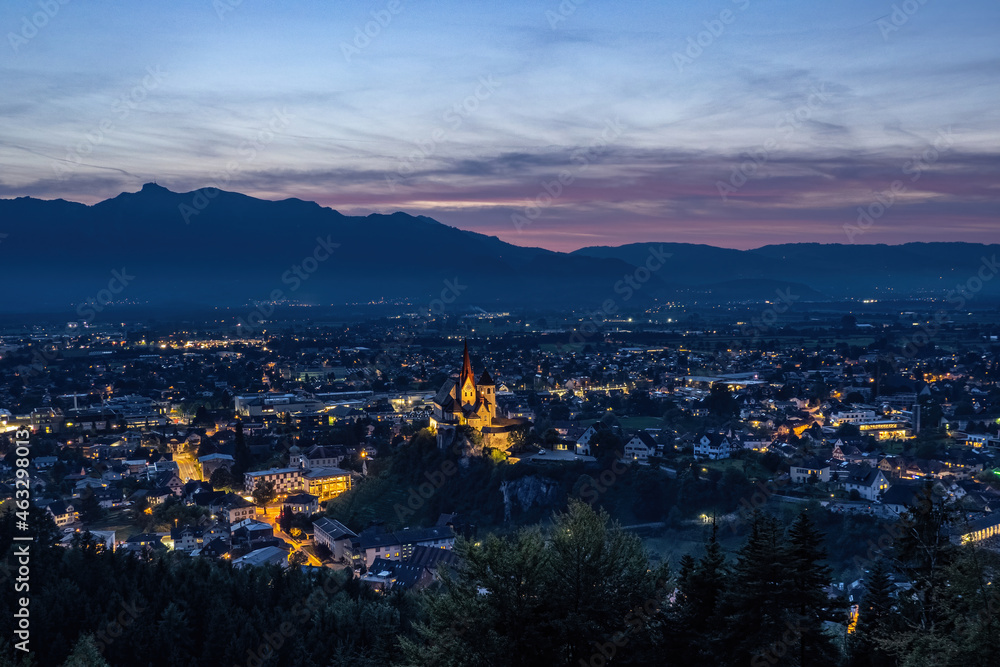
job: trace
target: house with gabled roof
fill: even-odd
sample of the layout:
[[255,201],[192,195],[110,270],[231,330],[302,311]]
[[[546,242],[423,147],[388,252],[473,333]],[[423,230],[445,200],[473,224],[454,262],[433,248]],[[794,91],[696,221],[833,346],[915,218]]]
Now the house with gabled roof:
[[651,456],[655,456],[657,452],[657,442],[647,431],[643,430],[636,433],[624,446],[624,454],[623,459],[626,461],[633,461],[645,464]]
[[591,456],[591,441],[598,432],[599,430],[596,424],[588,427],[575,441],[575,451],[576,455]]
[[72,503],[62,500],[58,500],[50,503],[46,506],[46,511],[53,519],[57,527],[61,528],[65,526],[79,521],[79,513]]
[[823,460],[818,457],[812,457],[791,463],[789,473],[791,482],[795,484],[801,484],[808,483],[812,478],[819,482],[826,482],[830,481],[831,475],[831,467],[829,462]]
[[694,446],[694,457],[713,460],[730,458],[731,453],[731,444],[729,439],[724,435],[720,433],[703,433],[695,439]]
[[871,501],[875,501],[890,488],[890,483],[881,470],[864,464],[855,466],[848,466],[847,473],[842,479],[841,483],[845,491],[849,492],[856,490],[862,498]]

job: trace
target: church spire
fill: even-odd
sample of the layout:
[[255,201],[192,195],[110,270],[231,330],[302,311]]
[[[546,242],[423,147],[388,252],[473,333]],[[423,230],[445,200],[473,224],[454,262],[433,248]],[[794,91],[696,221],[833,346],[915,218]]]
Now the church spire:
[[471,362],[468,349],[468,344],[466,339],[465,343],[464,352],[463,367],[459,379],[459,387],[463,386],[466,378],[470,378],[475,381],[471,365]]

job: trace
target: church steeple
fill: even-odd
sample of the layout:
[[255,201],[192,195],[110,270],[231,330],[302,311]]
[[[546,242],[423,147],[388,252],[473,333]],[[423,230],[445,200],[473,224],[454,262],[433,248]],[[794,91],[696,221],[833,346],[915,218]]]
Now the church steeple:
[[466,378],[471,378],[475,382],[470,359],[467,340],[465,342],[464,352],[463,367],[459,377],[459,385],[460,387],[464,385]]
[[458,391],[458,396],[462,406],[473,405],[476,403],[478,396],[475,379],[472,369],[468,348],[468,344],[466,340],[465,345],[463,364],[463,368],[459,376],[457,387]]

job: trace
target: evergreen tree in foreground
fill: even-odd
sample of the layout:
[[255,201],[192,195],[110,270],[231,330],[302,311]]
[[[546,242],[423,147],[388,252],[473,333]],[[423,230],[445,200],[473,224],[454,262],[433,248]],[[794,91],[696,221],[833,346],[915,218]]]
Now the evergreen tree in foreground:
[[556,515],[547,539],[536,529],[523,530],[512,538],[489,537],[479,544],[461,543],[458,548],[465,562],[460,571],[446,579],[443,593],[429,601],[429,621],[418,627],[419,641],[402,641],[410,665],[578,665],[582,663],[647,664],[653,653],[651,631],[663,636],[661,607],[669,590],[665,572],[651,572],[640,540],[611,522],[606,512],[596,513],[586,503],[571,501],[567,512]]
[[891,594],[893,588],[886,563],[882,558],[875,561],[865,579],[866,592],[860,603],[856,628],[848,643],[850,667],[890,667],[896,664],[896,660],[884,643],[898,630]]
[[[728,573],[724,555],[717,538],[717,526],[713,524],[709,541],[705,553],[697,563],[688,555],[681,559],[681,573],[678,585],[679,592],[676,612],[678,631],[683,638],[700,637],[714,635],[719,621],[717,614],[719,602],[726,588]],[[708,649],[708,643],[686,642],[684,653],[687,660],[694,662],[712,658],[712,652]]]
[[824,564],[826,556],[821,545],[822,538],[806,512],[802,512],[788,530],[787,539],[787,589],[784,600],[788,611],[790,628],[794,637],[790,651],[800,667],[812,667],[831,666],[836,664],[838,656],[831,637],[823,632],[823,622],[831,620],[844,621],[844,613],[835,616],[829,597],[825,591],[831,580],[832,570]]

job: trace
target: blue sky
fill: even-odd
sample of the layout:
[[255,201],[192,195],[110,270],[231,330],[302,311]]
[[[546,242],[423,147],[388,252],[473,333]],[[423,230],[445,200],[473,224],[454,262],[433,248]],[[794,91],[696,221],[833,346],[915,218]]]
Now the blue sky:
[[154,181],[180,192],[212,185],[267,198],[302,197],[353,214],[404,210],[517,243],[563,249],[647,240],[696,242],[743,248],[778,242],[897,243],[914,240],[1000,241],[1000,91],[999,2],[804,2],[745,0],[690,3],[526,2],[266,2],[262,0],[186,0],[158,3],[9,0],[0,7],[0,197],[31,196],[94,202]]

